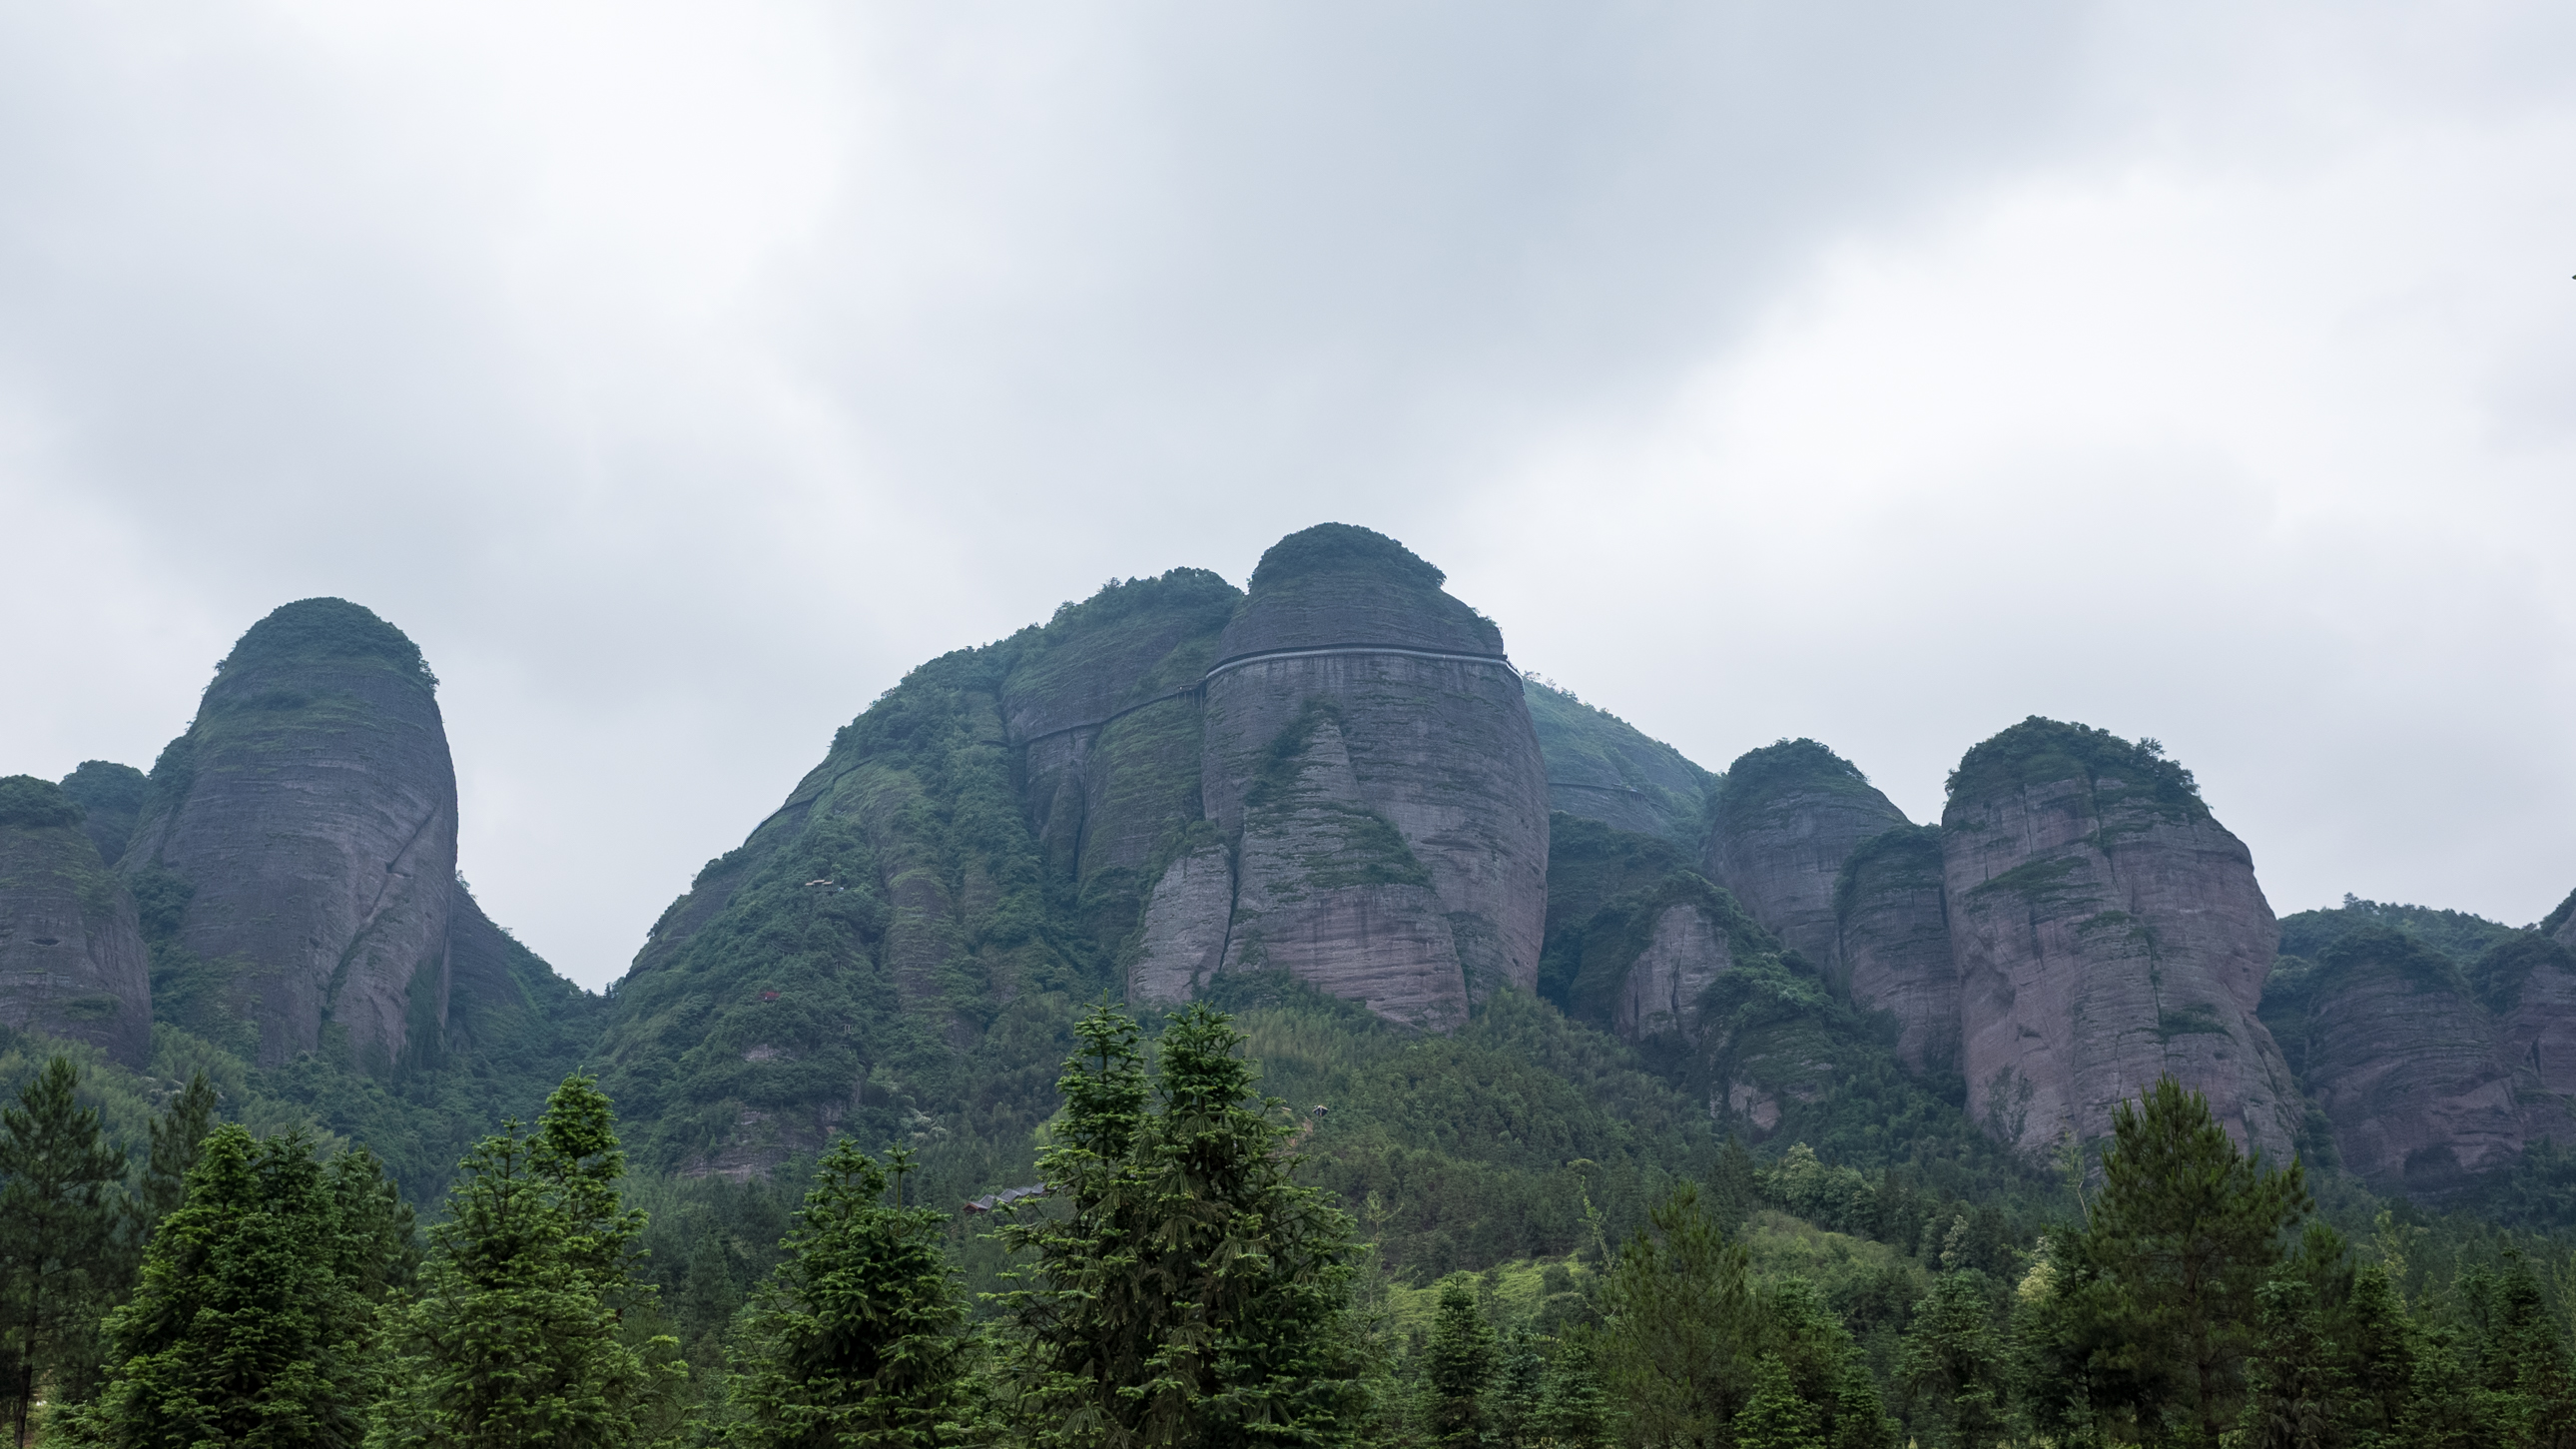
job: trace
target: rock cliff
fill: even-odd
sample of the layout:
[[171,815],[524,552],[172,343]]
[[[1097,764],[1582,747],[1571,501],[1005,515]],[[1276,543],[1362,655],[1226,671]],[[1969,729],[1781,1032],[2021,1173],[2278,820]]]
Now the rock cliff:
[[2278,940],[2277,922],[2254,877],[2250,852],[2209,813],[2188,773],[2146,744],[2134,745],[2098,730],[2034,717],[1971,749],[1952,776],[1942,830],[1945,883],[1959,983],[1963,1067],[1973,1109],[1996,1138],[2031,1151],[2071,1130],[2088,1140],[2107,1134],[2114,1109],[2168,1073],[2205,1094],[2230,1134],[2277,1162],[2289,1158],[2302,1110],[2279,1048],[2255,1013]]
[[0,1025],[94,1043],[127,1067],[145,1066],[151,1051],[149,968],[135,905],[82,827],[82,808],[55,784],[27,776],[0,777]]
[[1840,987],[1848,978],[1840,957],[1835,902],[1836,884],[1846,859],[1863,843],[1910,822],[1854,766],[1814,740],[1799,739],[1747,752],[1731,765],[1718,788],[1706,850],[1706,873],[1726,888],[1763,924]]
[[1535,681],[1525,681],[1524,693],[1546,771],[1551,809],[1628,831],[1660,837],[1695,853],[1707,832],[1710,798],[1717,779],[1669,745],[1648,737],[1615,716],[1579,701],[1572,694]]
[[2517,1096],[2514,1067],[2499,1047],[2494,1023],[2451,958],[2409,932],[2371,924],[2333,938],[2314,959],[2284,958],[2265,995],[2264,1015],[2276,1028],[2291,1064],[2329,1122],[2341,1165],[2376,1188],[2438,1198],[2459,1192],[2471,1176],[2510,1165],[2524,1145],[2525,1106]]
[[152,774],[149,798],[119,866],[139,890],[175,903],[172,942],[201,972],[209,1008],[257,1025],[257,1060],[271,1066],[330,1042],[355,1064],[380,1074],[391,1070],[414,1037],[444,1027],[449,914],[456,864],[456,787],[431,673],[410,639],[369,611],[337,599],[310,599],[282,606],[246,633],[219,667],[188,732],[165,749]]
[[[1542,942],[1547,848],[1547,778],[1522,691],[1493,624],[1442,591],[1443,574],[1392,540],[1363,529],[1327,524],[1287,537],[1265,554],[1203,680],[1200,798],[1215,843],[1230,851],[1236,878],[1220,970],[1272,966],[1416,1024],[1441,1029],[1462,1018],[1466,1003],[1502,985],[1533,989]],[[1195,941],[1213,930],[1213,897],[1181,891],[1171,872],[1205,873],[1214,859],[1202,852],[1170,861],[1152,899],[1198,912],[1187,920],[1148,914],[1146,941]],[[1190,978],[1193,966],[1150,952],[1137,959],[1130,985],[1157,989]]]
[[2576,953],[2552,937],[2533,930],[2513,932],[2481,954],[2466,973],[2477,1000],[2490,1012],[2502,1057],[2515,1068],[2519,1096],[2524,1100],[2527,1135],[2576,1143],[2576,1121],[2566,1110],[2576,1099]]
[[1954,1076],[1959,1069],[1959,984],[1951,947],[1940,828],[1902,825],[1864,842],[1847,855],[1834,885],[1835,953],[1849,998],[1861,1011],[1885,1013],[1897,1026],[1896,1054],[1912,1071]]

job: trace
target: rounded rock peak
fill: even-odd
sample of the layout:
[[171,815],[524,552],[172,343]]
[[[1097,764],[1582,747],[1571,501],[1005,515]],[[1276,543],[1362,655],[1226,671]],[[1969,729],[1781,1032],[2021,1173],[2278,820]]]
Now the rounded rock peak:
[[1721,799],[1733,811],[1751,810],[1790,790],[1801,788],[1837,793],[1878,795],[1859,768],[1821,743],[1809,738],[1784,739],[1742,754],[1726,769]]
[[2092,782],[2108,777],[2121,781],[2132,800],[2142,798],[2160,809],[2195,818],[2209,815],[2191,772],[2163,755],[2162,747],[2150,738],[2132,742],[2102,729],[2033,715],[1969,749],[1947,779],[1950,808],[1994,799],[2017,789],[2079,779]]
[[361,605],[333,597],[314,597],[281,605],[245,632],[217,668],[217,680],[262,665],[375,660],[391,667],[395,673],[433,691],[437,682],[417,646],[401,630]]
[[27,775],[0,776],[0,827],[36,828],[77,826],[82,817],[81,807],[54,782]]
[[1490,656],[1504,653],[1499,629],[1472,608],[1443,591],[1444,573],[1393,538],[1352,524],[1323,523],[1286,536],[1266,552],[1252,574],[1247,594],[1220,642],[1220,657],[1231,658],[1274,650],[1336,646],[1382,646]]

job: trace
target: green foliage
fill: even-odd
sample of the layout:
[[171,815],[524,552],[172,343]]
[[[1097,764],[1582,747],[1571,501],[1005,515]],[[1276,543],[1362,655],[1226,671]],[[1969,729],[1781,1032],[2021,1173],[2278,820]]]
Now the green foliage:
[[1495,1376],[1497,1355],[1496,1337],[1466,1276],[1453,1275],[1442,1282],[1424,1365],[1425,1420],[1434,1443],[1445,1446],[1475,1446],[1489,1435],[1484,1397]]
[[1939,1275],[1928,1295],[1916,1306],[1900,1359],[1899,1380],[1911,1416],[1928,1431],[1923,1437],[1939,1449],[1965,1449],[1993,1444],[2008,1427],[2009,1359],[1995,1320],[2001,1305],[1988,1277],[1971,1268]]
[[2136,804],[2181,820],[2206,818],[2209,813],[2190,771],[2164,757],[2161,746],[2151,739],[2132,743],[2100,729],[2032,716],[1971,748],[1948,778],[1947,789],[1952,808],[1992,798],[2009,791],[2073,780],[2084,780],[2102,805]]
[[2576,890],[2572,890],[2569,895],[2565,898],[2533,928],[2543,935],[2556,936],[2571,918],[2576,918]]
[[930,1446],[966,1441],[976,1412],[964,1303],[940,1243],[945,1213],[886,1203],[890,1186],[899,1202],[911,1162],[899,1150],[884,1168],[842,1137],[825,1153],[781,1262],[746,1312],[739,1349],[750,1366],[731,1382],[735,1442],[777,1449],[832,1449],[836,1446]]
[[630,1446],[677,1442],[676,1399],[686,1375],[673,1338],[652,1333],[657,1295],[633,1276],[643,1215],[619,1204],[624,1165],[607,1099],[589,1078],[575,1074],[557,1088],[532,1134],[510,1121],[468,1154],[449,1202],[450,1218],[434,1228],[420,1294],[398,1318],[393,1383],[368,1441],[375,1446]]
[[402,1276],[410,1255],[410,1221],[371,1156],[346,1153],[325,1167],[309,1138],[294,1133],[260,1140],[236,1124],[206,1136],[202,1155],[186,1175],[186,1198],[151,1237],[135,1297],[106,1321],[110,1368],[104,1392],[78,1417],[76,1440],[108,1449],[174,1449],[203,1444],[293,1445],[340,1449],[364,1437],[366,1411],[383,1387],[376,1306]]
[[2299,912],[2281,918],[2281,955],[2317,960],[2344,938],[2374,931],[2400,932],[2464,968],[2490,949],[2520,934],[2503,924],[2463,912],[2370,901],[2347,895],[2340,907]]
[[125,1159],[101,1137],[99,1112],[77,1105],[79,1074],[68,1058],[57,1056],[0,1116],[0,1403],[23,1445],[40,1395],[81,1398],[89,1387],[97,1362],[96,1330],[99,1318],[121,1292],[126,1267],[117,1237]]
[[296,601],[279,607],[245,632],[217,668],[217,678],[268,663],[328,660],[376,660],[392,667],[397,674],[429,690],[437,683],[416,645],[402,631],[364,607],[336,598],[320,597]]
[[1755,1391],[1753,1358],[1760,1341],[1746,1251],[1700,1210],[1697,1192],[1686,1186],[1655,1207],[1647,1226],[1623,1245],[1603,1284],[1601,1306],[1605,1321],[1600,1341],[1600,1374],[1611,1399],[1623,1406],[1624,1442],[1632,1444],[1720,1443]]
[[147,1224],[158,1222],[180,1206],[189,1176],[202,1156],[203,1142],[214,1126],[217,1094],[204,1071],[199,1070],[150,1125],[148,1151],[139,1205]]
[[1000,1236],[1011,1248],[1034,1252],[1026,1283],[1003,1298],[1012,1326],[1019,1431],[1033,1444],[1324,1444],[1348,1442],[1362,1406],[1349,1320],[1352,1287],[1350,1220],[1317,1191],[1291,1181],[1295,1160],[1281,1151],[1290,1133],[1251,1092],[1252,1068],[1238,1055],[1244,1038],[1225,1015],[1199,1003],[1174,1020],[1159,1042],[1159,1068],[1148,1080],[1136,1022],[1103,1003],[1076,1025],[1082,1046],[1060,1079],[1065,1108],[1040,1166],[1051,1196],[1015,1207]]
[[1722,819],[1746,820],[1794,791],[1853,794],[1870,791],[1866,776],[1853,764],[1812,738],[1783,739],[1740,755],[1721,776],[1716,807]]
[[1573,816],[1592,817],[1597,810],[1626,820],[1642,809],[1658,837],[1694,853],[1707,829],[1710,801],[1718,779],[1668,745],[1644,735],[1623,720],[1543,681],[1524,677],[1523,691],[1556,802],[1575,806]]
[[1326,522],[1288,535],[1265,551],[1251,576],[1250,587],[1255,593],[1307,575],[1358,570],[1374,573],[1428,590],[1440,589],[1446,574],[1392,538],[1360,526]]
[[2031,1345],[2066,1398],[2042,1400],[2056,1414],[2078,1407],[2094,1422],[2127,1424],[2144,1434],[2197,1433],[2206,1441],[2237,1419],[2242,1402],[2246,1357],[2257,1316],[2256,1290],[2286,1262],[2281,1235],[2311,1207],[2300,1166],[2271,1172],[2240,1152],[2210,1114],[2206,1098],[2165,1076],[2140,1103],[2124,1103],[2114,1118],[2112,1144],[2102,1159],[2103,1185],[2082,1231],[2066,1234],[2051,1265],[2055,1293],[2031,1325]]
[[2548,971],[2576,974],[2576,952],[2535,931],[2515,931],[2493,944],[2471,964],[2466,975],[2479,1000],[2491,1010],[2502,1014],[2519,1005],[2524,988],[2535,972]]
[[34,776],[13,775],[0,778],[0,826],[36,829],[76,826],[82,820],[82,809],[60,786]]

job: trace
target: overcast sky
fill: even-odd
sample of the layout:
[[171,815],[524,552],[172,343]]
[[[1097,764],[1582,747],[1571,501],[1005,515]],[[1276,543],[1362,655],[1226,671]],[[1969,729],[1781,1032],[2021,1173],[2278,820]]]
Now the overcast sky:
[[1177,4],[1150,6],[6,4],[0,19],[0,771],[59,776],[86,757],[150,765],[234,636],[279,602],[327,593],[362,601],[412,634],[437,670],[463,792],[463,869],[494,916],[587,986],[615,978],[667,900],[775,805],[843,723],[923,658],[1003,635],[1112,578],[1198,564],[1239,581],[1279,534],[1333,518],[1401,537],[1504,628],[1514,658],[1714,767],[1783,735],[1826,740],[1925,821],[1964,748],[2033,712],[2156,737],[2195,771],[2284,913],[2356,893],[2532,921],[2576,881],[2576,7],[2558,4]]

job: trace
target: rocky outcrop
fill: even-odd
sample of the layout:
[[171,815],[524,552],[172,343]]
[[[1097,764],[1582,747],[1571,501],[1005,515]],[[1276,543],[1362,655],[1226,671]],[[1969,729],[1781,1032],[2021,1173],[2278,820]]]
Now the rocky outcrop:
[[0,777],[0,1025],[93,1043],[127,1067],[145,1066],[151,1051],[149,966],[134,903],[82,828],[82,809],[58,786],[32,776]]
[[1848,979],[1839,952],[1834,892],[1843,864],[1860,844],[1910,822],[1853,766],[1816,741],[1801,739],[1750,751],[1732,763],[1719,786],[1706,851],[1706,873],[1733,894],[1760,922],[1839,986]]
[[1524,681],[1524,694],[1547,775],[1550,809],[1624,830],[1659,837],[1695,851],[1707,832],[1710,797],[1717,779],[1668,745],[1648,737],[1615,716],[1584,703],[1565,691],[1534,681]]
[[148,778],[134,767],[105,761],[85,761],[61,781],[63,792],[82,808],[82,827],[107,865],[114,866],[125,851],[148,791]]
[[2244,845],[2214,820],[2187,772],[2143,746],[2086,727],[2033,718],[1972,749],[1952,777],[1942,829],[1945,887],[1959,979],[1962,1061],[1973,1108],[1993,1135],[2018,1148],[2036,1151],[2069,1130],[2088,1140],[2108,1134],[2114,1110],[2168,1073],[2205,1094],[2230,1134],[2275,1161],[2287,1161],[2301,1111],[2279,1048],[2255,1013],[2279,934]]
[[1733,964],[1724,931],[1695,903],[1668,904],[1655,914],[1647,942],[1630,967],[1621,986],[1613,1016],[1614,1030],[1634,1042],[1671,1031],[1693,1038],[1699,1033],[1702,1001],[1708,988]]
[[2475,1175],[2512,1164],[2524,1145],[2526,1106],[2517,1093],[2514,1066],[2499,1046],[2494,1022],[2451,959],[2409,933],[2375,925],[2353,931],[2329,943],[2314,961],[2286,958],[2266,994],[2264,1016],[2276,1026],[2291,1064],[2328,1120],[2342,1166],[2380,1190],[2437,1198],[2457,1192]]
[[[1462,1018],[1465,1003],[1501,986],[1535,987],[1542,938],[1547,847],[1546,776],[1519,683],[1495,626],[1441,590],[1442,574],[1389,538],[1345,525],[1323,525],[1286,538],[1265,555],[1203,681],[1200,793],[1205,819],[1233,857],[1236,890],[1223,969],[1280,968],[1405,1021],[1438,1028]],[[1131,970],[1130,982],[1187,980],[1191,967],[1149,952]],[[1147,913],[1146,941],[1177,940],[1176,927]],[[1154,899],[1182,899],[1158,884]]]
[[1959,984],[1951,949],[1940,829],[1907,825],[1894,828],[1856,847],[1843,864],[1835,886],[1836,959],[1840,964],[1850,1000],[1859,1010],[1886,1014],[1896,1022],[1896,1055],[1912,1070],[1949,1076],[1959,1071]]
[[257,1024],[259,1061],[271,1066],[330,1043],[369,1071],[388,1072],[417,1033],[436,1034],[444,1025],[448,937],[456,858],[456,789],[433,678],[410,639],[359,605],[311,598],[279,608],[246,633],[218,669],[188,732],[166,749],[153,771],[150,796],[119,869],[178,905],[172,943],[215,975],[220,1008]]
[[2576,1099],[2576,952],[2538,930],[2514,931],[2475,959],[2467,975],[2479,1003],[2490,1012],[2502,1057],[2516,1070],[2520,1096],[2526,1099],[2526,1125],[2531,1134],[2576,1143],[2576,1119],[2570,1119],[2566,1106]]

